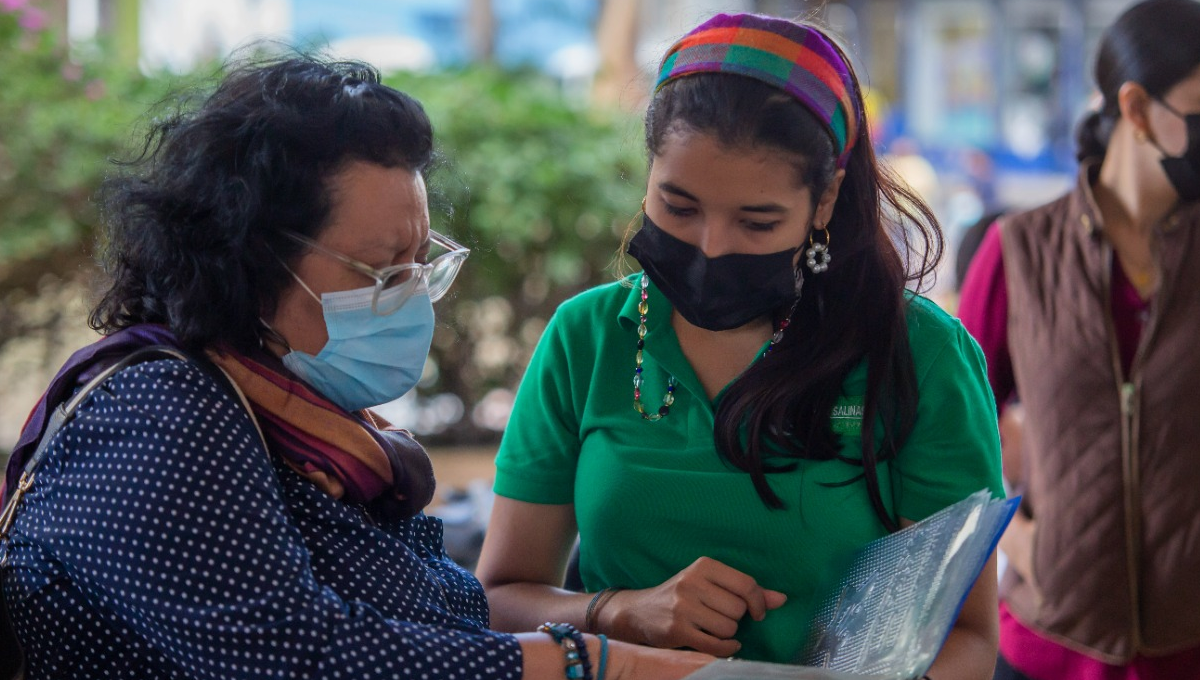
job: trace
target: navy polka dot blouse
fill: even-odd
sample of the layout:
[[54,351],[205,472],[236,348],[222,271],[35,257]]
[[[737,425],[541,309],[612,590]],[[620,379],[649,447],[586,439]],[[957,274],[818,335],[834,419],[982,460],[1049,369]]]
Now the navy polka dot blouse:
[[29,660],[29,678],[410,678],[422,680],[461,678],[511,679],[521,676],[521,651],[514,637],[487,631],[488,608],[480,583],[444,555],[440,520],[424,516],[387,522],[363,508],[335,501],[266,452],[242,404],[196,366],[181,361],[163,360],[139,364],[116,375],[84,402],[75,420],[59,432],[3,548],[9,552],[3,582],[14,623]]

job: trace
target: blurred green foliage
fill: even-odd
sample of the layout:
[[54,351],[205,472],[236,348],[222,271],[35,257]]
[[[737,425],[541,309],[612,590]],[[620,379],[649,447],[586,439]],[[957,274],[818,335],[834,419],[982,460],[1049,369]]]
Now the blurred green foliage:
[[0,266],[45,255],[48,251],[89,243],[97,213],[90,199],[109,166],[105,161],[123,148],[136,118],[165,92],[165,82],[113,64],[99,47],[80,48],[82,53],[69,56],[51,29],[33,25],[21,11],[0,11]]
[[[432,223],[474,249],[453,290],[453,298],[438,303],[439,320],[443,322],[431,356],[438,380],[422,387],[422,394],[451,391],[471,407],[493,388],[514,388],[547,319],[562,300],[591,286],[614,279],[613,260],[629,221],[637,214],[644,193],[646,164],[638,118],[612,110],[600,110],[568,99],[556,83],[536,74],[504,72],[480,66],[453,73],[391,75],[387,83],[420,99],[432,119],[442,161],[430,176]],[[442,436],[472,439],[487,434],[465,422]]]
[[[426,378],[418,390],[418,406],[452,394],[462,406],[461,421],[430,424],[428,434],[444,443],[485,441],[497,437],[495,416],[482,426],[472,420],[472,409],[492,392],[504,412],[505,390],[514,389],[547,319],[560,301],[586,288],[613,278],[612,261],[629,220],[636,215],[645,189],[645,161],[638,119],[627,114],[594,108],[565,95],[560,85],[538,74],[505,72],[486,65],[459,71],[427,74],[391,74],[385,81],[421,100],[433,120],[441,159],[429,180],[434,227],[469,245],[473,252],[451,294],[437,305],[439,326]],[[90,249],[98,216],[91,198],[112,166],[107,160],[137,153],[139,120],[169,92],[196,84],[195,79],[146,76],[121,66],[100,46],[69,55],[50,30],[19,25],[20,13],[0,10],[0,297],[19,287],[32,292],[49,272],[67,279],[79,267],[80,253]],[[6,332],[0,330],[0,345],[26,331],[20,319],[4,311]]]

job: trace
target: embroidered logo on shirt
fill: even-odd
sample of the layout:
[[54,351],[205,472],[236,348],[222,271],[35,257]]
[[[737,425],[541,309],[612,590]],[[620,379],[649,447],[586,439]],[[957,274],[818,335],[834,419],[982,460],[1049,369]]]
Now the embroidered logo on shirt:
[[864,399],[861,395],[857,397],[844,397],[838,400],[832,409],[831,422],[833,433],[840,435],[857,436],[861,435],[862,422],[864,407]]

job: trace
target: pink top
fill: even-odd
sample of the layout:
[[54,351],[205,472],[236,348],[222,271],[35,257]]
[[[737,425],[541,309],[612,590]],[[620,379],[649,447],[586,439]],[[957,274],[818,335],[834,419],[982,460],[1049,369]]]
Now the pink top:
[[[981,346],[987,361],[988,378],[1001,409],[1014,397],[1016,391],[1007,336],[1008,302],[999,228],[994,223],[986,233],[972,261],[963,283],[958,310],[960,320]],[[1150,300],[1143,300],[1117,260],[1113,257],[1112,298],[1115,331],[1124,375],[1129,374],[1150,304]]]
[[[1000,607],[1000,652],[1013,668],[1035,680],[1200,680],[1200,647],[1162,657],[1137,657],[1126,667],[1107,664],[1070,649],[1042,636],[1016,619],[1001,600]],[[1000,408],[1018,396],[1009,352],[1007,332],[1008,304],[999,227],[992,224],[972,260],[963,284],[958,313],[963,324],[979,343],[987,362],[988,378]],[[1124,376],[1129,374],[1151,302],[1142,298],[1114,256],[1112,284],[1112,306],[1115,330]]]

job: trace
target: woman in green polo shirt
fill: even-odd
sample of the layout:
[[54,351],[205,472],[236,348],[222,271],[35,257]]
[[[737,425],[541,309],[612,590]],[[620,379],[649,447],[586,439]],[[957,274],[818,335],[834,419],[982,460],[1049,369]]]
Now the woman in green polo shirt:
[[[644,272],[582,294],[559,307],[528,368],[497,458],[496,501],[478,573],[488,591],[495,627],[516,632],[552,619],[635,642],[787,663],[798,653],[820,589],[860,546],[985,488],[1002,495],[995,413],[980,352],[961,325],[904,285],[929,273],[942,243],[930,209],[878,167],[864,123],[861,93],[846,56],[816,28],[783,20],[749,15],[719,15],[690,32],[667,53],[645,123],[650,170],[642,227],[627,245]],[[930,677],[989,678],[996,654],[996,569],[990,563],[972,591]],[[557,588],[577,535],[584,594]]]

